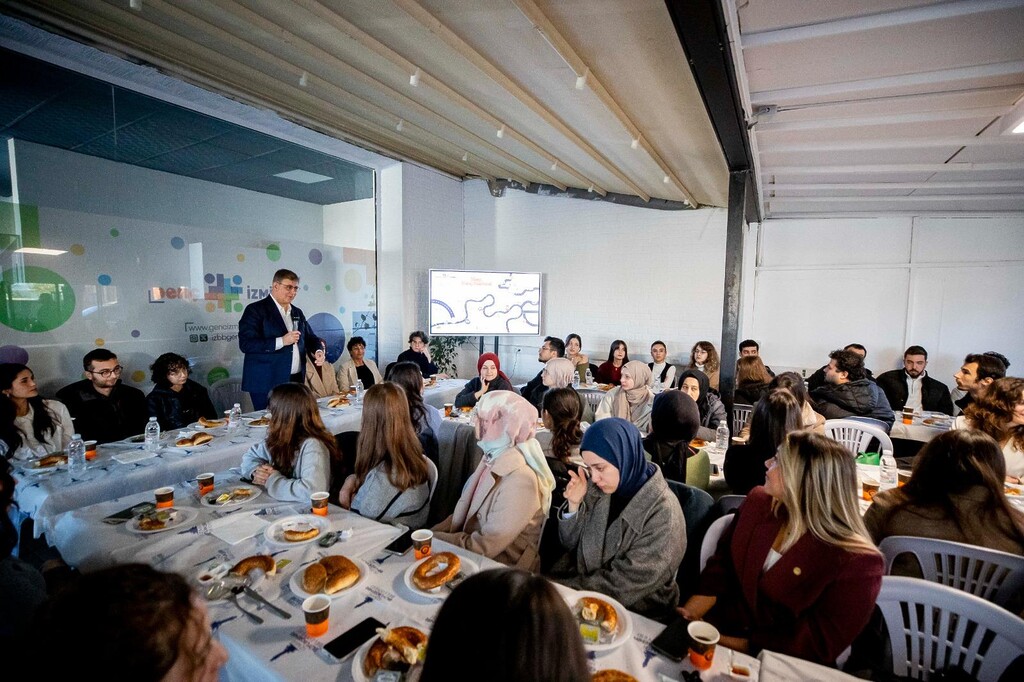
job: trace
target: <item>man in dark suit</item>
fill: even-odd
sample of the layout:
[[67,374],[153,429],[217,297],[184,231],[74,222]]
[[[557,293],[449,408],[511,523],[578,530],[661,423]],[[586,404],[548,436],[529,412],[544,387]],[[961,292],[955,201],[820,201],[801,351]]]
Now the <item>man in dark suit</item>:
[[918,410],[942,412],[949,415],[953,414],[953,405],[947,385],[929,376],[926,371],[927,359],[927,352],[922,346],[911,346],[904,352],[904,369],[884,372],[877,379],[878,386],[884,391],[893,410],[898,412],[908,407]]
[[239,324],[239,348],[244,354],[242,389],[250,393],[255,410],[266,409],[269,391],[279,384],[289,382],[304,383],[306,354],[322,359],[326,345],[312,330],[301,310],[292,304],[298,290],[299,276],[286,268],[274,273],[270,296],[246,306]]

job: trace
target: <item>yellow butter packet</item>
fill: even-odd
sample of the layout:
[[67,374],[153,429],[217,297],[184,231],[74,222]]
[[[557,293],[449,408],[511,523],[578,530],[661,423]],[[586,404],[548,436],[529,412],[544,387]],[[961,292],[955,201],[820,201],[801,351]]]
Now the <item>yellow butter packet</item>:
[[585,643],[591,644],[595,644],[599,643],[600,635],[600,628],[594,625],[583,623],[579,625],[581,635]]

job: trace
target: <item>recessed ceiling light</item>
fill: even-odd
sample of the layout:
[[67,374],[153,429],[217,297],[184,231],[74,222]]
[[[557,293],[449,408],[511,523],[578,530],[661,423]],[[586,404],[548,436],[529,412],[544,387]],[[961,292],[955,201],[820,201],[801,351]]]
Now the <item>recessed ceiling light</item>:
[[60,255],[66,253],[66,250],[49,249],[32,247],[23,247],[15,250],[15,253],[20,253],[38,255]]
[[291,171],[275,174],[275,177],[281,178],[298,182],[305,184],[312,184],[334,179],[331,177],[303,170],[296,169]]
[[1024,122],[1023,120],[1020,124],[1015,127],[1012,131],[1013,134],[1019,134],[1024,133]]

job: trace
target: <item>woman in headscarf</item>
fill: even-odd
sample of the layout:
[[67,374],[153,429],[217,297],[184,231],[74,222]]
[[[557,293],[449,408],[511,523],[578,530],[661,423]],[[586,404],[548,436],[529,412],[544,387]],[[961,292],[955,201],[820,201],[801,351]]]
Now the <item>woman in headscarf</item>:
[[535,407],[519,395],[508,391],[492,391],[483,395],[476,405],[475,426],[478,445],[485,455],[465,485],[453,514],[433,528],[436,538],[468,549],[510,566],[534,571],[539,565],[539,543],[542,529],[551,501],[554,479],[540,446],[534,437],[538,414]]
[[618,417],[631,421],[645,436],[650,430],[650,423],[654,394],[649,386],[652,379],[652,372],[646,364],[640,361],[629,361],[621,368],[620,385],[608,392],[602,400],[596,412],[596,420],[612,417]]
[[580,450],[587,469],[580,467],[570,474],[570,481],[564,493],[565,503],[559,514],[559,535],[563,546],[569,553],[558,561],[551,571],[551,577],[566,586],[580,590],[592,590],[612,596],[627,609],[657,619],[664,619],[672,614],[679,597],[675,576],[686,549],[685,521],[679,503],[668,487],[660,469],[645,458],[639,430],[626,420],[613,417],[596,422],[584,435]]
[[696,435],[700,427],[700,416],[696,403],[689,395],[679,391],[665,391],[654,398],[651,416],[651,433],[643,440],[643,447],[651,456],[653,462],[659,466],[667,479],[686,483],[687,459],[693,454],[689,449],[689,443]]
[[468,382],[456,397],[455,402],[455,407],[474,407],[482,396],[490,391],[508,391],[517,392],[506,375],[501,371],[500,360],[496,354],[487,352],[480,355],[477,365],[479,375]]
[[708,441],[714,441],[716,437],[716,430],[719,424],[724,420],[728,423],[724,405],[716,395],[710,392],[709,378],[702,371],[689,369],[682,372],[679,379],[679,390],[689,395],[697,404],[700,415],[700,427],[696,437]]

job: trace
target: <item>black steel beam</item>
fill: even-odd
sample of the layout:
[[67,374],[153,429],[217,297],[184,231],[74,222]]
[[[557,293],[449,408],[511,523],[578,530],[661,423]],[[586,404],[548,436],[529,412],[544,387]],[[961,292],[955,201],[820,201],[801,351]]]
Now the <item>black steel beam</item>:
[[746,171],[735,171],[730,173],[727,219],[725,279],[720,357],[720,365],[719,391],[726,408],[727,415],[732,415],[736,363],[738,351],[738,334],[742,280],[742,266],[744,245],[745,209],[747,191],[747,185],[750,181],[750,173]]

